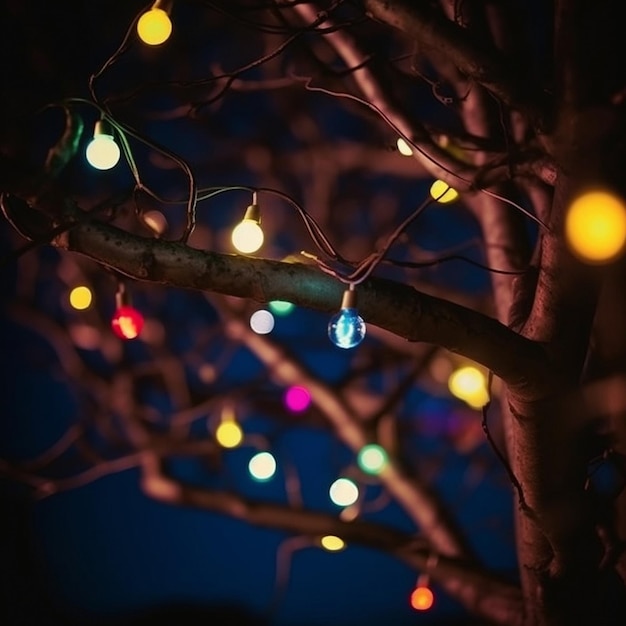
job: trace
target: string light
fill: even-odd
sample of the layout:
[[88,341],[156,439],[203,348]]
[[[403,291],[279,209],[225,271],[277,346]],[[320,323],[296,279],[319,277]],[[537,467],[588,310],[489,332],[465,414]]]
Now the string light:
[[454,201],[459,197],[459,193],[447,183],[439,179],[431,185],[430,192],[431,197],[439,203],[447,204]]
[[273,330],[275,323],[273,315],[268,310],[258,310],[251,315],[250,322],[250,326],[253,331],[258,334],[268,334]]
[[225,448],[235,448],[243,441],[243,432],[239,424],[237,423],[233,409],[229,406],[225,406],[222,411],[221,419],[215,433],[215,438],[220,445]]
[[99,119],[95,125],[93,138],[88,145],[86,151],[86,157],[89,164],[96,169],[103,170],[107,170],[113,168],[118,162],[120,158],[120,149],[115,141],[112,128],[104,119]]
[[337,346],[344,349],[352,348],[361,343],[366,333],[366,326],[363,319],[360,317],[356,308],[356,293],[354,290],[354,285],[350,285],[350,288],[344,292],[340,311],[330,319],[328,327],[328,335],[331,341]]
[[623,251],[626,244],[626,207],[621,199],[610,193],[603,191],[591,191],[578,196],[569,207],[566,215],[565,228],[566,239],[572,252],[585,262],[595,264],[607,263],[618,257]]
[[415,610],[422,611],[430,609],[434,602],[434,595],[432,591],[428,586],[428,582],[427,577],[420,577],[416,587],[411,594],[410,599],[410,604]]
[[169,15],[171,8],[171,3],[163,0],[157,0],[149,10],[142,14],[137,23],[137,33],[142,42],[152,46],[163,44],[170,36],[172,31],[172,24]]
[[283,316],[288,314],[292,312],[295,307],[293,303],[287,301],[276,300],[268,302],[268,305],[271,311],[275,314]]
[[137,338],[143,329],[144,323],[143,315],[131,305],[130,295],[126,289],[124,284],[120,282],[116,296],[116,309],[111,321],[111,326],[114,333],[119,337],[123,339],[129,340]]
[[310,406],[311,400],[311,396],[308,390],[301,386],[292,386],[286,390],[284,400],[286,405],[289,410],[295,413],[299,413],[305,411]]
[[355,503],[359,496],[359,491],[357,485],[352,480],[345,478],[339,478],[333,482],[329,490],[329,494],[332,502],[339,506],[349,506]]
[[368,474],[377,475],[385,468],[388,462],[388,457],[386,451],[379,444],[367,444],[360,449],[357,458],[357,462],[361,470]]
[[464,366],[455,370],[450,376],[448,383],[449,391],[456,397],[464,401],[473,408],[479,409],[488,402],[489,397],[486,378],[483,372],[474,366]]
[[413,156],[413,151],[409,144],[408,144],[404,138],[400,137],[397,140],[397,148],[401,155],[408,157]]
[[339,537],[334,535],[328,535],[321,537],[320,542],[321,546],[326,550],[331,552],[335,552],[343,550],[346,546],[345,542]]
[[277,465],[274,457],[270,452],[263,451],[254,455],[249,462],[248,467],[251,476],[256,480],[260,482],[266,481],[272,478],[275,474]]
[[70,291],[69,298],[70,305],[77,310],[83,310],[88,308],[92,301],[92,291],[86,286],[77,286]]
[[260,208],[256,201],[258,196],[254,191],[252,204],[247,207],[243,220],[233,229],[232,236],[232,242],[235,248],[240,252],[248,254],[255,252],[262,246],[264,239],[264,235],[260,225],[261,220],[260,213]]

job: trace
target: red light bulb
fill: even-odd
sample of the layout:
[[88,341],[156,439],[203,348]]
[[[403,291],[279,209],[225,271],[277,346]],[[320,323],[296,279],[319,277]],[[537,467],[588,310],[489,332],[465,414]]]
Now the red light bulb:
[[417,586],[411,594],[410,600],[411,606],[416,610],[427,610],[431,608],[433,604],[434,598],[432,591],[428,587],[422,586]]
[[111,321],[111,325],[114,332],[120,338],[129,340],[138,337],[144,325],[144,319],[141,313],[131,306],[125,305],[118,307]]

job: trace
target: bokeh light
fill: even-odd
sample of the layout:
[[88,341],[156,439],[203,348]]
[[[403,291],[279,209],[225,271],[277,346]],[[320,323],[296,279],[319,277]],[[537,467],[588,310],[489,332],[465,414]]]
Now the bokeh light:
[[339,537],[334,535],[326,535],[321,538],[320,541],[321,546],[328,551],[334,552],[338,551],[343,550],[346,546],[345,542]]
[[301,386],[292,386],[287,389],[285,393],[284,400],[287,407],[290,411],[297,413],[305,411],[310,406],[311,398],[309,391],[305,388]]
[[225,420],[220,423],[216,430],[215,435],[216,439],[221,446],[225,448],[235,448],[243,441],[243,431],[237,422],[230,420]]
[[249,462],[248,467],[250,473],[253,478],[258,481],[265,481],[271,479],[275,474],[277,465],[274,457],[271,453],[264,451],[254,455]]
[[359,496],[359,491],[357,485],[352,480],[345,478],[339,478],[333,482],[329,490],[330,497],[333,503],[339,506],[349,506],[355,503]]
[[431,590],[425,586],[417,586],[411,594],[410,600],[411,606],[416,610],[427,610],[432,607],[434,600],[434,596]]
[[77,310],[83,310],[88,308],[92,301],[92,292],[87,286],[77,286],[70,291],[69,298],[70,305]]
[[251,315],[250,322],[250,326],[253,331],[258,334],[268,334],[273,330],[275,322],[273,315],[268,310],[258,310]]
[[158,8],[151,8],[140,17],[137,24],[137,32],[140,40],[149,45],[159,45],[163,43],[170,37],[172,30],[172,23],[166,11]]
[[362,471],[366,473],[375,475],[380,473],[388,463],[388,456],[384,448],[377,444],[368,444],[362,447],[357,456],[357,462]]
[[114,332],[119,338],[130,340],[138,337],[144,325],[144,319],[141,313],[131,306],[121,306],[116,311],[111,321],[111,325]]
[[275,300],[269,302],[268,306],[273,313],[282,316],[287,315],[292,312],[295,307],[293,303],[287,301]]
[[623,252],[626,242],[626,208],[622,200],[612,194],[602,191],[591,191],[581,195],[573,201],[566,214],[565,231],[566,240],[573,253],[585,262],[598,264],[610,262],[619,256]]
[[457,191],[448,185],[448,183],[438,179],[431,185],[430,192],[431,197],[439,203],[449,203],[455,201],[459,195]]

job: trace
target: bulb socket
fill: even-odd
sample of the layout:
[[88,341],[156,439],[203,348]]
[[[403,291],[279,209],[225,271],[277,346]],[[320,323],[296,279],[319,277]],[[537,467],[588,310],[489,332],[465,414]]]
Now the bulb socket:
[[349,289],[344,291],[342,299],[341,308],[342,309],[352,308],[356,308],[356,291]]
[[247,207],[243,220],[251,220],[256,222],[257,224],[261,224],[261,219],[260,208],[258,204],[252,204]]
[[173,4],[173,0],[155,0],[154,4],[152,5],[152,9],[160,9],[164,11],[169,15],[170,15],[172,8]]
[[103,135],[113,136],[113,128],[111,124],[107,120],[103,119],[100,119],[96,121],[94,129],[94,138]]
[[132,306],[132,301],[130,293],[126,288],[125,284],[121,283],[118,286],[118,290],[115,295],[115,299],[116,309],[126,306]]

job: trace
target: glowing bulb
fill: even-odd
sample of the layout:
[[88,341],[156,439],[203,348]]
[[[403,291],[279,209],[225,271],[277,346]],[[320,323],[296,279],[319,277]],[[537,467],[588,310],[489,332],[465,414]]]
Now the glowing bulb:
[[375,475],[380,473],[384,468],[387,465],[388,459],[386,451],[379,444],[369,444],[360,449],[357,458],[357,462],[362,471]]
[[487,382],[484,374],[478,368],[471,366],[464,366],[454,371],[451,375],[448,381],[448,386],[452,394],[456,397],[463,400],[468,404],[474,408],[479,408],[488,402],[489,398],[486,386]]
[[328,551],[334,552],[335,551],[339,551],[345,548],[346,544],[341,538],[334,535],[326,535],[321,538],[320,541],[321,546]]
[[359,315],[355,307],[356,301],[356,293],[352,288],[344,292],[340,311],[330,319],[328,327],[328,335],[331,341],[337,346],[341,348],[348,349],[356,346],[362,341],[366,333],[366,326],[363,319]]
[[225,420],[220,423],[216,430],[215,435],[216,439],[221,446],[225,448],[234,448],[238,446],[243,439],[243,432],[240,426],[233,420]]
[[615,259],[624,249],[626,242],[626,208],[623,202],[617,197],[609,193],[601,191],[593,191],[584,194],[575,199],[569,208],[566,216],[565,229],[566,239],[571,250],[582,260],[589,263],[606,263]]
[[264,239],[264,235],[260,226],[256,221],[249,219],[243,219],[234,229],[232,233],[232,242],[235,248],[240,252],[248,254],[255,252],[262,246]]
[[413,155],[413,151],[411,147],[403,137],[399,137],[397,141],[397,148],[401,155],[409,157]]
[[333,503],[339,506],[349,506],[355,503],[359,496],[359,491],[357,485],[352,480],[345,478],[339,478],[333,482],[329,490],[330,497]]
[[92,167],[101,170],[107,170],[112,168],[118,163],[120,156],[120,149],[114,139],[112,132],[104,120],[98,120],[95,127],[94,136],[88,145],[86,151],[86,156],[87,160]]
[[144,319],[141,313],[131,306],[125,306],[118,307],[111,321],[111,325],[114,332],[117,336],[123,339],[133,339],[138,337],[144,325]]
[[268,305],[271,311],[276,314],[283,316],[289,314],[296,306],[290,302],[278,300],[269,301]]
[[459,195],[457,191],[451,187],[445,182],[441,180],[436,180],[432,185],[430,189],[430,194],[433,199],[440,203],[450,203],[457,199]]
[[172,24],[167,12],[154,6],[139,18],[137,25],[137,32],[140,39],[146,44],[155,46],[163,43],[170,37],[172,30]]
[[434,596],[431,590],[425,586],[417,586],[412,593],[410,599],[411,606],[416,610],[427,610],[432,607],[434,600]]
[[275,474],[276,468],[276,462],[274,456],[268,452],[259,452],[253,456],[249,462],[248,467],[250,473],[253,478],[258,481],[265,481],[270,479]]
[[274,329],[274,317],[269,311],[263,310],[259,310],[252,314],[250,321],[250,326],[255,333],[260,334],[268,334]]
[[90,289],[85,286],[78,286],[71,290],[69,297],[70,306],[77,310],[83,310],[88,308],[92,301],[92,294]]
[[309,391],[305,388],[300,386],[293,386],[288,388],[285,394],[284,400],[287,407],[290,411],[297,413],[303,412],[310,406],[311,398]]

